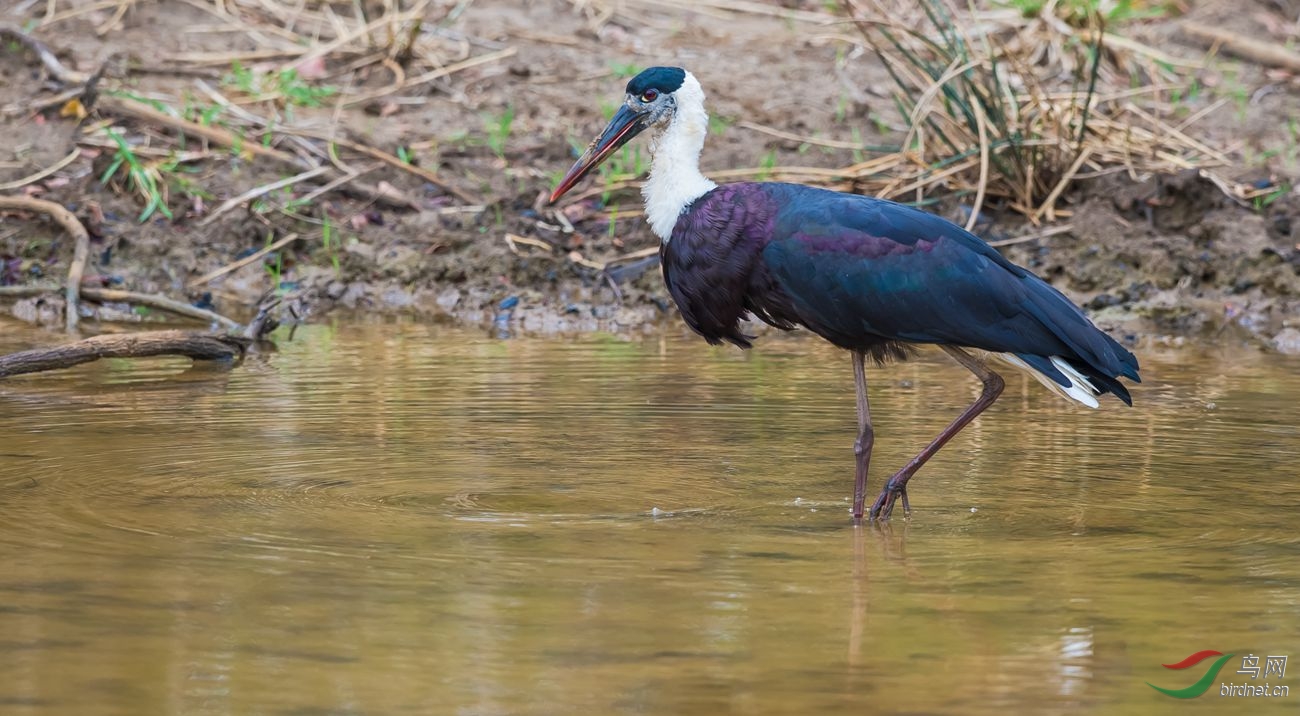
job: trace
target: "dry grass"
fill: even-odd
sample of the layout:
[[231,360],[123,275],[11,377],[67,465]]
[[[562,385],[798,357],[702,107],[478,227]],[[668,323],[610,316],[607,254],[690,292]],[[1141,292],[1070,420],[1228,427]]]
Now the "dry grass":
[[[917,197],[938,187],[973,194],[972,223],[985,201],[996,199],[1036,222],[1057,218],[1059,200],[1077,179],[1122,171],[1134,176],[1198,169],[1234,198],[1247,199],[1251,191],[1218,178],[1213,169],[1229,164],[1227,153],[1194,139],[1142,103],[1152,104],[1167,86],[1148,83],[1155,77],[1180,82],[1177,67],[1134,41],[1115,42],[1095,16],[1087,27],[1075,28],[1048,14],[1031,20],[1003,11],[960,10],[945,0],[925,0],[887,7],[877,0],[845,0],[844,4],[866,44],[879,55],[896,83],[896,102],[910,129],[899,153],[879,160],[880,166],[850,168],[852,177],[882,196]],[[1131,90],[1133,72],[1140,72],[1148,85]]]
[[[212,19],[204,31],[252,39],[254,50],[221,52],[184,52],[161,58],[170,74],[194,76],[195,94],[210,101],[200,106],[184,95],[135,94],[110,60],[94,74],[69,71],[37,37],[57,35],[61,23],[92,13],[108,19],[95,29],[100,36],[115,28],[135,4],[133,0],[73,2],[46,1],[44,14],[29,32],[12,26],[0,27],[0,34],[25,44],[53,77],[76,88],[58,98],[68,112],[98,111],[104,120],[86,124],[78,142],[93,149],[112,149],[111,136],[129,136],[126,146],[145,172],[173,169],[184,137],[232,150],[246,158],[268,160],[294,172],[292,183],[321,183],[335,191],[402,208],[418,205],[385,182],[369,186],[358,179],[369,170],[354,168],[351,161],[375,162],[437,186],[463,204],[477,203],[478,199],[439,175],[393,154],[350,138],[339,120],[342,108],[361,104],[381,114],[391,102],[409,102],[432,82],[447,81],[458,73],[513,56],[515,47],[482,48],[485,42],[472,42],[448,29],[468,3],[434,3],[430,0],[290,3],[277,0],[176,0],[198,9]],[[186,151],[188,159],[219,158],[220,151]],[[10,190],[39,179],[48,171],[5,185]],[[257,197],[284,183],[249,189],[246,197]],[[6,113],[22,114],[32,110],[27,106],[0,108]],[[173,143],[155,133],[162,127],[179,139]],[[325,122],[321,110],[332,110]]]
[[[1060,217],[1059,202],[1078,179],[1123,171],[1135,177],[1197,168],[1238,201],[1251,198],[1255,190],[1221,179],[1214,170],[1229,163],[1229,150],[1200,142],[1187,130],[1196,117],[1175,125],[1159,105],[1171,87],[1185,86],[1192,63],[1108,31],[1098,22],[1071,24],[1048,12],[1030,20],[1014,10],[954,5],[952,0],[844,0],[819,12],[745,0],[569,0],[593,29],[608,21],[658,23],[664,10],[687,10],[723,21],[738,14],[775,16],[877,53],[894,77],[898,108],[908,128],[899,149],[836,169],[784,166],[742,168],[714,174],[719,181],[764,178],[800,181],[912,201],[958,192],[973,198],[972,222],[982,206],[995,201],[1039,222]],[[425,84],[452,81],[458,73],[512,57],[515,47],[461,35],[451,28],[469,3],[426,0],[291,2],[283,0],[179,0],[211,17],[209,31],[249,37],[253,51],[180,53],[163,61],[177,72],[197,75],[194,85],[220,112],[222,127],[210,126],[183,109],[181,97],[123,97],[108,78],[99,81],[99,110],[108,120],[90,126],[83,144],[103,148],[115,124],[128,121],[146,125],[135,130],[156,145],[151,125],[284,165],[298,181],[397,206],[417,205],[388,184],[368,185],[360,179],[378,165],[433,183],[464,204],[481,203],[451,181],[393,154],[349,138],[339,122],[343,107],[363,104],[381,114],[387,106],[423,102]],[[54,33],[58,24],[95,10],[108,19],[96,30],[105,34],[130,10],[134,0],[71,3],[49,0],[35,34]],[[162,165],[178,147],[137,145],[145,165]],[[232,66],[257,68],[261,80],[216,84]],[[332,122],[305,119],[293,109],[306,103],[332,110]],[[639,185],[635,177],[623,176],[591,191],[601,194]],[[30,46],[54,75],[67,71],[37,43]],[[282,182],[248,189],[249,198],[286,185]],[[788,139],[780,128],[748,127]],[[63,78],[94,84],[100,76]],[[562,44],[566,40],[533,34],[532,38]],[[842,141],[831,148],[853,149]]]
[[[972,1],[958,5],[951,0],[842,0],[825,11],[796,10],[744,0],[570,0],[596,26],[607,21],[651,22],[650,11],[663,8],[689,10],[723,21],[738,14],[769,15],[807,26],[815,36],[861,47],[880,57],[894,79],[897,108],[908,130],[899,148],[838,169],[781,165],[735,169],[711,173],[714,180],[770,179],[802,182],[919,203],[953,193],[971,197],[970,223],[977,221],[981,207],[993,201],[1039,223],[1069,215],[1059,204],[1079,180],[1124,172],[1135,179],[1196,169],[1233,199],[1243,203],[1267,191],[1228,181],[1217,172],[1231,163],[1235,149],[1210,146],[1194,137],[1189,127],[1215,107],[1178,120],[1167,99],[1186,86],[1202,64],[1144,44],[1105,28],[1098,18],[1063,17],[1057,2],[1047,2],[1045,11],[1029,19],[1016,10]],[[791,141],[869,153],[867,146],[792,135],[778,128],[742,123],[745,128]],[[579,198],[640,186],[634,176],[615,176],[610,184],[575,195]]]

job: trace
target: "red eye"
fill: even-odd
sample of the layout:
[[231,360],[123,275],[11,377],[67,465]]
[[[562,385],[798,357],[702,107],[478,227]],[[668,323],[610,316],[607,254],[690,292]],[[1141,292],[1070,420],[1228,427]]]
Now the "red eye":
[[648,89],[642,94],[641,99],[644,102],[653,102],[659,95],[658,90],[654,89]]

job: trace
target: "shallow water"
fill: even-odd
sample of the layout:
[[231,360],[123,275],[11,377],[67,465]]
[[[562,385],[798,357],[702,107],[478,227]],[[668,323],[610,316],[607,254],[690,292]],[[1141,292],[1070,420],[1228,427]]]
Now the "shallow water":
[[[229,371],[188,368],[188,361],[111,362],[0,382],[0,708],[4,714],[343,714],[1094,713],[1115,714],[1295,712],[1300,705],[1300,663],[1267,681],[1291,687],[1288,698],[1218,697],[1221,682],[1254,683],[1231,658],[1204,697],[1172,699],[1146,686],[1188,687],[1213,660],[1180,672],[1160,667],[1203,649],[1262,656],[1300,654],[1300,431],[1300,362],[1223,349],[1142,354],[1146,382],[1134,390],[1137,408],[1077,409],[1016,375],[1001,401],[933,460],[912,483],[913,519],[854,529],[848,518],[855,420],[848,358],[811,340],[773,336],[749,353],[709,347],[687,337],[493,340],[468,332],[393,324],[306,327],[276,353]],[[978,393],[978,383],[937,353],[869,373],[878,435],[872,490]],[[0,351],[50,340],[4,324]]]

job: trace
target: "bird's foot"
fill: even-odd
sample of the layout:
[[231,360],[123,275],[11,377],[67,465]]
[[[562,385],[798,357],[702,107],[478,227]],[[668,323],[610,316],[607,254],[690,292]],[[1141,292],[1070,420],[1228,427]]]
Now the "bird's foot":
[[905,518],[910,516],[910,507],[906,490],[906,479],[899,480],[897,474],[887,482],[870,510],[868,519],[872,521],[887,520],[891,517],[895,504],[901,499]]

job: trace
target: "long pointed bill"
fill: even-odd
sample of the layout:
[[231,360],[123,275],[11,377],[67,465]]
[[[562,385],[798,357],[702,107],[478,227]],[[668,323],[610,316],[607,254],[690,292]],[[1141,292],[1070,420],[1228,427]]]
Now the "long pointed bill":
[[614,152],[646,128],[646,115],[630,109],[627,105],[622,105],[600,136],[594,140],[561,181],[550,197],[550,202],[554,203],[592,170],[598,166]]

